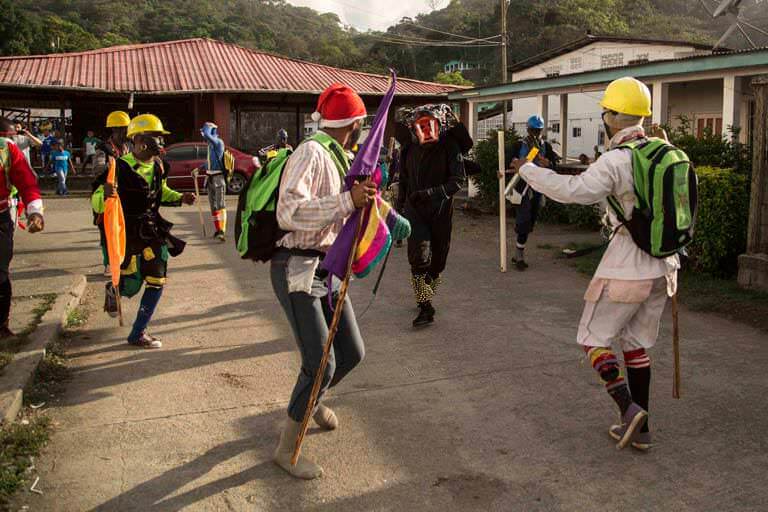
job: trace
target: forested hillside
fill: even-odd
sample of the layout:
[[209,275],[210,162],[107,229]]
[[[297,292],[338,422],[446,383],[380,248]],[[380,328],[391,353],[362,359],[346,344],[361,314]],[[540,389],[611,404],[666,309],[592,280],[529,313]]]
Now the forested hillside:
[[[484,42],[479,46],[470,40],[490,38],[499,34],[499,3],[495,0],[451,0],[446,7],[412,19],[407,19],[383,32],[361,32],[341,24],[337,16],[291,5],[283,0],[14,0],[0,0],[0,54],[7,55],[76,51],[120,44],[169,40],[193,37],[209,37],[298,58],[351,69],[378,71],[393,67],[407,76],[429,80],[434,79],[444,63],[458,58],[481,65],[474,79],[483,82],[498,80],[499,49]],[[724,21],[713,22],[698,0],[511,0],[509,11],[509,57],[511,63],[581,36],[587,33],[682,39],[712,43],[725,28]],[[762,27],[768,25],[768,18],[757,16],[751,20]],[[464,43],[459,46],[445,46],[447,41]],[[733,37],[733,46],[740,45],[739,37]],[[754,8],[766,12],[765,5]]]

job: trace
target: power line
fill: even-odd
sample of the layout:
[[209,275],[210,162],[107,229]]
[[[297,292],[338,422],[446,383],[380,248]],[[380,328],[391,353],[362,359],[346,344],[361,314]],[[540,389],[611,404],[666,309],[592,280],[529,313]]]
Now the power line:
[[439,47],[464,48],[498,47],[502,43],[491,43],[469,44],[459,44],[452,42],[444,41],[446,42],[434,41],[430,42],[426,41],[417,41],[401,39],[394,39],[371,34],[366,34],[366,37],[383,42],[408,46],[425,47]]
[[[483,41],[501,37],[500,34],[485,38],[482,39],[474,38],[437,29],[419,24],[410,19],[407,21],[398,24],[409,25],[433,32],[474,42],[477,41]],[[368,14],[372,14],[378,16],[385,17],[385,14],[366,9],[337,0],[327,0],[333,3]]]

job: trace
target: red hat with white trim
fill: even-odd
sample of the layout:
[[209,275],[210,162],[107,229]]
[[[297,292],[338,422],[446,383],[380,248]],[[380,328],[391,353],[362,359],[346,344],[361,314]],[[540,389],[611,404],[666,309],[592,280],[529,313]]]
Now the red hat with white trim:
[[367,114],[364,102],[356,92],[348,86],[340,83],[336,83],[328,87],[320,96],[316,111],[312,115],[312,119],[319,123],[319,128],[339,128],[348,126],[358,120],[364,119]]

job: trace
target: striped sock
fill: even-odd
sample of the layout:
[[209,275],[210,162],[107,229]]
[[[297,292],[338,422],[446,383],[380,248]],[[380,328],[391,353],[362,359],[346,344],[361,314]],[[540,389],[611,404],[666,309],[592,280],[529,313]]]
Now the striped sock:
[[590,360],[591,365],[598,373],[605,386],[608,393],[615,401],[623,415],[632,403],[632,397],[623,376],[616,356],[610,348],[585,346],[584,348]]
[[220,210],[216,210],[213,214],[214,225],[216,232],[226,232],[226,223],[227,211],[224,209]]
[[[644,348],[623,353],[626,369],[629,388],[634,401],[645,410],[649,411],[649,393],[651,377],[651,361]],[[648,423],[647,420],[641,430],[641,432],[648,432]]]

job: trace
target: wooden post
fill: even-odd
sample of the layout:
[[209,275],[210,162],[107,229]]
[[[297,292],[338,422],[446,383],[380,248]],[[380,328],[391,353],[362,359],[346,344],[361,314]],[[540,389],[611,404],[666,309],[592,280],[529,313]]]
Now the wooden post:
[[506,199],[504,194],[505,190],[505,174],[506,169],[505,154],[505,131],[498,131],[498,147],[499,169],[501,176],[499,179],[499,205],[500,247],[500,269],[502,273],[507,273],[507,244],[506,221]]
[[739,257],[739,273],[738,280],[741,286],[768,290],[768,118],[768,75],[763,75],[753,80],[752,84],[756,100],[754,120],[754,130],[752,135],[753,153],[753,161],[749,223],[747,238],[747,253]]

